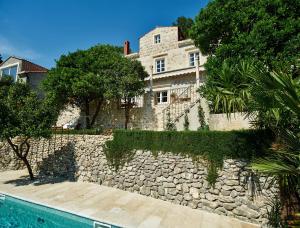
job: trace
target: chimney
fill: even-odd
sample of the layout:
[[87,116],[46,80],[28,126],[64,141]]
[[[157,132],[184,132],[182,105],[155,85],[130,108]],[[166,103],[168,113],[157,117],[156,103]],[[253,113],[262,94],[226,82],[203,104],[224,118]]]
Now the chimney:
[[129,41],[125,41],[124,44],[124,55],[129,55],[130,53],[130,42]]

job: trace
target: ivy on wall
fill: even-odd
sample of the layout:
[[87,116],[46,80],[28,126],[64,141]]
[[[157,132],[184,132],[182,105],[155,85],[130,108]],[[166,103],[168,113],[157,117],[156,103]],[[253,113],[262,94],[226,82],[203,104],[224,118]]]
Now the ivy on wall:
[[160,152],[165,153],[169,152],[180,155],[190,157],[196,162],[203,160],[207,161],[208,174],[207,179],[210,184],[214,184],[218,176],[218,170],[222,168],[223,160],[228,158],[237,159],[245,159],[250,160],[254,158],[262,156],[270,146],[273,138],[269,132],[256,130],[238,131],[223,132],[219,131],[185,131],[181,132],[173,131],[164,131],[160,132],[156,131],[145,131],[135,130],[131,131],[121,130],[115,130],[113,140],[106,142],[105,151],[104,149],[109,164],[117,170],[121,168],[126,163],[133,159],[136,150],[142,150],[151,151],[155,157]]

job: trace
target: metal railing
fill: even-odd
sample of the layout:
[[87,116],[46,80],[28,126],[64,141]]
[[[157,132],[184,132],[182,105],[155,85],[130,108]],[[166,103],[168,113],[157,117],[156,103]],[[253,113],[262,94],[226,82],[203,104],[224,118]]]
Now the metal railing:
[[200,97],[197,91],[197,89],[196,84],[192,84],[186,88],[182,88],[174,89],[170,90],[170,93],[171,101],[168,107],[167,107],[162,111],[164,128],[165,128],[169,117],[171,121],[171,123],[174,123],[190,109],[194,104],[200,100]]

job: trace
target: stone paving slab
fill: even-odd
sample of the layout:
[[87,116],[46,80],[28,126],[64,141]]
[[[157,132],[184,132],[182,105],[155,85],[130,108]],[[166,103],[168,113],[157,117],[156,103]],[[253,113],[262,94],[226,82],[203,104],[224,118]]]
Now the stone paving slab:
[[48,182],[31,184],[27,180],[26,170],[21,171],[12,171],[0,172],[0,192],[26,200],[70,212],[96,220],[125,227],[144,228],[166,227],[171,228],[197,227],[202,228],[254,228],[259,226],[228,217],[215,214],[200,210],[197,210],[148,197],[128,192],[113,188],[90,183],[74,182],[56,182],[52,183]]

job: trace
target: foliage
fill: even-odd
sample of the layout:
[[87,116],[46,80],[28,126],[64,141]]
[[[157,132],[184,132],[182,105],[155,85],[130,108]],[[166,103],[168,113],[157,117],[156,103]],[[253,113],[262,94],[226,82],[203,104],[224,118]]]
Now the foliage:
[[190,125],[189,121],[188,114],[186,111],[184,118],[184,130],[187,131],[189,130],[189,123]]
[[1,110],[0,119],[0,138],[7,141],[19,159],[23,161],[27,168],[31,179],[34,178],[31,167],[27,159],[30,147],[30,143],[29,142],[31,138],[48,137],[51,135],[51,127],[55,122],[57,118],[58,112],[52,98],[45,98],[43,101],[38,98],[37,94],[30,90],[29,86],[21,83],[8,84],[8,80],[0,83],[1,90],[0,101]]
[[[72,103],[80,106],[84,110],[86,117],[86,124],[87,128],[93,126],[100,109],[107,95],[108,88],[113,85],[108,84],[108,82],[112,82],[111,77],[115,77],[111,73],[119,62],[124,58],[121,54],[122,50],[121,48],[108,45],[97,45],[86,50],[80,50],[66,55],[62,55],[56,63],[56,67],[50,70],[47,77],[43,83],[43,87],[46,92],[56,97],[62,105],[69,103]],[[90,121],[90,103],[96,103],[96,110]]]
[[127,129],[128,124],[130,117],[130,110],[136,105],[133,99],[143,94],[145,86],[144,80],[148,75],[144,68],[139,61],[129,59],[124,57],[117,62],[116,61],[108,72],[110,76],[105,82],[110,86],[107,86],[107,97],[111,99],[120,100],[122,101],[124,107],[125,121],[125,129]]
[[247,102],[249,95],[249,84],[251,80],[244,72],[249,68],[250,64],[245,63],[241,64],[238,63],[234,65],[228,63],[228,61],[224,61],[219,71],[209,77],[209,79],[199,90],[202,96],[206,98],[210,103],[210,111],[214,113],[223,113],[227,111],[227,110],[233,113],[236,112],[242,112],[247,110]]
[[3,62],[1,53],[0,56],[0,64]]
[[269,209],[267,209],[268,226],[272,227],[273,228],[280,228],[284,227],[283,220],[282,222],[281,215],[281,210],[282,206],[280,200],[277,198],[273,198],[275,199],[271,199],[269,203],[268,202]]
[[[300,102],[299,77],[295,77],[292,70],[283,69],[271,70],[267,67],[261,64],[253,64],[253,62],[242,62],[239,69],[249,82],[247,92],[247,96],[242,97],[237,94],[233,96],[229,95],[226,90],[219,89],[217,93],[226,100],[227,104],[233,103],[237,98],[243,101],[236,104],[236,110],[242,110],[244,106],[248,116],[254,119],[254,124],[259,127],[271,129],[276,136],[276,140],[273,145],[270,152],[266,154],[266,157],[258,159],[252,164],[252,169],[259,172],[273,176],[277,180],[280,190],[280,198],[282,207],[282,215],[286,218],[295,212],[300,211],[300,198],[299,194],[300,178],[299,165],[300,167],[300,142],[299,138],[300,128]],[[233,110],[231,105],[224,105],[224,111],[230,114]]]
[[205,118],[205,114],[201,104],[201,103],[200,101],[198,108],[198,117],[200,125],[199,129],[197,130],[209,130],[209,126],[206,122]]
[[117,169],[123,166],[127,162],[129,161],[128,158],[133,158],[135,150],[145,150],[150,151],[155,155],[158,151],[165,152],[170,152],[175,154],[179,154],[190,157],[195,161],[197,161],[201,158],[208,161],[209,175],[208,179],[212,185],[216,181],[218,169],[222,167],[224,158],[238,158],[251,159],[255,157],[261,156],[270,145],[271,137],[268,132],[260,131],[234,131],[228,132],[206,131],[185,131],[181,132],[173,131],[164,131],[160,132],[154,131],[140,131],[136,130],[132,131],[116,130],[114,132],[114,139],[106,143],[106,152],[107,158],[110,164]]
[[168,109],[166,115],[167,119],[166,120],[166,127],[165,125],[166,130],[171,131],[176,131],[176,126],[174,122],[172,122],[171,117],[170,109]]
[[[256,1],[248,0],[215,0],[208,3],[208,5],[200,11],[191,30],[191,36],[195,43],[200,49],[202,53],[210,55],[205,66],[207,73],[206,81],[207,85],[204,94],[207,99],[216,105],[215,100],[220,99],[226,102],[226,99],[213,97],[218,92],[214,91],[214,86],[220,85],[228,92],[227,97],[232,97],[232,102],[231,106],[234,111],[237,103],[243,103],[243,96],[247,96],[244,85],[248,83],[248,79],[238,73],[236,76],[235,66],[240,60],[255,59],[272,69],[281,66],[295,66],[298,59],[300,59],[300,25],[299,21],[300,11],[300,2],[292,0],[275,0],[277,1],[263,0]],[[222,105],[230,105],[219,102],[216,111],[220,112],[227,108]],[[235,88],[236,85],[241,86],[241,88]],[[247,107],[244,104],[242,111]],[[225,72],[229,69],[231,73]],[[299,73],[299,69],[295,69]],[[234,96],[237,100],[233,100]]]
[[171,25],[176,26],[178,26],[184,38],[189,38],[190,36],[189,32],[192,27],[194,23],[194,22],[191,18],[187,18],[183,16],[176,18],[176,22],[175,22]]

